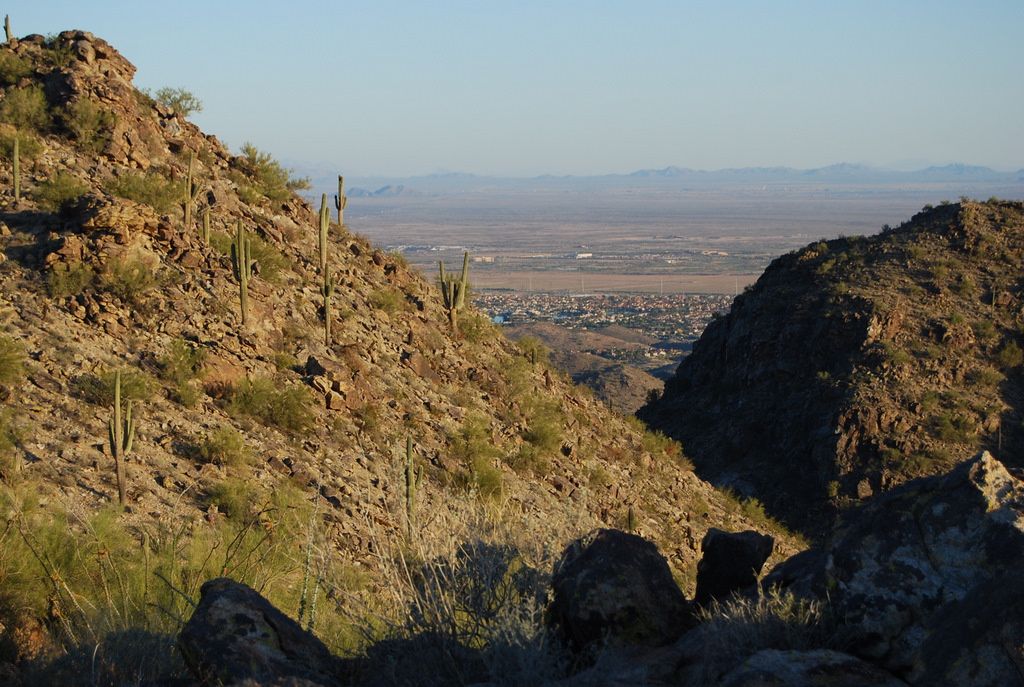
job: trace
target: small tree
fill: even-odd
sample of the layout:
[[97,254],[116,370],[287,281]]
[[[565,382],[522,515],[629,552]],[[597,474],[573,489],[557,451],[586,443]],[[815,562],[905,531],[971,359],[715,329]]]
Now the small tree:
[[187,118],[190,114],[197,113],[202,111],[202,103],[194,94],[182,88],[171,88],[165,87],[156,91],[155,98],[158,102]]

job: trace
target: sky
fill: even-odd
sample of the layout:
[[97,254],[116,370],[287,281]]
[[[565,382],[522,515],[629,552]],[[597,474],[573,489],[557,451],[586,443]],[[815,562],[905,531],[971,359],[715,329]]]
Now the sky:
[[613,174],[675,166],[709,170],[758,166],[808,169],[845,162],[910,169],[958,162],[1006,171],[1024,168],[1024,3],[1020,0],[882,0],[707,0],[518,0],[514,2],[425,0],[150,1],[33,0],[7,9],[15,37],[82,29],[108,41],[138,69],[133,83],[142,89],[183,88],[200,98],[204,109],[189,119],[236,151],[247,141],[292,167],[323,166],[351,176],[399,177],[448,172],[508,176]]

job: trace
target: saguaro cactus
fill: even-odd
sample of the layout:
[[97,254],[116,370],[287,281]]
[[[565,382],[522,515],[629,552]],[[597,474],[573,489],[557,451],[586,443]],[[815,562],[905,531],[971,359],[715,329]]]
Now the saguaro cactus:
[[202,228],[201,232],[202,238],[209,243],[210,238],[211,224],[210,210],[208,208],[203,211],[202,218]]
[[322,196],[322,202],[319,214],[319,233],[320,267],[321,271],[326,271],[328,260],[328,245],[327,241],[330,222],[330,215],[329,208],[326,204],[326,192]]
[[186,183],[184,191],[185,196],[183,204],[184,210],[184,221],[186,230],[191,229],[192,219],[192,207],[201,192],[201,185],[194,178],[194,166],[195,156],[194,152],[190,152],[187,174]]
[[323,276],[323,283],[321,287],[321,293],[324,299],[324,316],[325,338],[325,346],[331,346],[331,322],[332,298],[335,288],[335,284],[334,279],[325,272]]
[[457,279],[453,276],[446,273],[443,261],[440,261],[440,275],[439,286],[441,290],[444,305],[448,313],[450,326],[454,333],[458,333],[458,313],[464,308],[468,286],[467,280],[469,257],[468,250],[465,254],[461,277]]
[[115,375],[113,413],[108,425],[111,451],[114,458],[118,490],[119,504],[123,507],[126,503],[126,480],[124,462],[127,455],[131,450],[134,437],[135,425],[131,411],[131,400],[127,402],[123,419],[121,408],[121,374],[118,370]]
[[13,37],[11,31],[9,17],[9,15],[5,15],[4,27],[5,29],[6,41],[9,42],[11,41]]
[[338,194],[335,195],[335,206],[338,211],[338,226],[344,228],[343,213],[347,203],[347,197],[344,196],[343,189],[343,176],[339,174],[338,181]]
[[407,437],[406,448],[406,466],[405,470],[406,484],[406,495],[407,527],[410,538],[415,527],[416,503],[416,493],[422,482],[422,465],[417,469],[414,464],[413,455],[413,442],[411,437]]
[[248,322],[248,284],[251,277],[251,243],[243,227],[242,221],[240,218],[237,223],[236,237],[232,247],[232,254],[235,270],[235,275],[238,280],[240,289],[240,304],[242,325],[246,326]]

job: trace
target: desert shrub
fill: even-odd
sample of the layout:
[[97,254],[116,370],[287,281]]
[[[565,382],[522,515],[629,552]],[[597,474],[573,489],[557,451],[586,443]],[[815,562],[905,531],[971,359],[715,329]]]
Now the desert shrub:
[[980,320],[974,323],[973,328],[976,336],[980,339],[984,340],[991,339],[996,334],[994,323],[990,320],[984,319],[986,320]]
[[19,158],[22,163],[36,159],[42,151],[42,146],[37,137],[33,134],[28,134],[18,131],[0,131],[0,158],[10,161],[13,159],[13,151],[15,138],[18,138],[19,154]]
[[236,467],[249,463],[250,453],[241,434],[233,427],[225,425],[216,428],[203,438],[198,447],[198,452],[201,459],[206,462]]
[[706,656],[715,658],[702,665],[703,674],[691,675],[702,684],[716,684],[721,676],[716,670],[722,667],[730,667],[757,652],[768,649],[802,651],[818,649],[831,649],[841,651],[848,649],[852,638],[832,612],[826,602],[803,599],[788,592],[774,590],[754,600],[736,598],[724,604],[715,604],[704,610],[701,631]]
[[183,197],[183,188],[182,183],[172,181],[156,173],[151,172],[147,174],[127,173],[108,181],[105,185],[106,190],[114,195],[152,207],[159,214],[166,214],[176,207]]
[[206,357],[206,351],[192,344],[181,337],[177,337],[170,343],[166,354],[158,359],[157,363],[160,369],[160,377],[174,386],[171,395],[172,399],[188,407],[194,406],[200,398],[200,391],[191,382],[201,376],[201,367]]
[[47,277],[47,290],[49,295],[54,298],[66,297],[79,294],[92,284],[95,276],[91,266],[81,262],[74,263],[56,263],[51,269]]
[[278,285],[282,282],[283,272],[291,268],[291,263],[276,247],[258,236],[250,236],[250,247],[252,259],[257,263],[259,270],[259,277],[273,284]]
[[47,60],[56,67],[64,67],[70,64],[76,59],[76,54],[70,41],[64,42],[59,39],[57,35],[49,35],[47,38],[44,48],[44,54]]
[[18,385],[24,377],[26,356],[21,344],[9,336],[0,336],[0,390],[6,391]]
[[165,87],[157,90],[155,94],[155,100],[160,103],[187,118],[194,113],[202,112],[202,103],[194,94],[182,88],[173,88]]
[[251,143],[245,142],[241,148],[241,166],[251,184],[247,185],[240,179],[239,191],[248,195],[247,202],[254,202],[264,197],[273,201],[283,201],[290,197],[292,192],[311,188],[311,182],[308,178],[292,179],[290,175],[294,170],[283,168],[270,154],[262,152]]
[[110,261],[100,277],[100,283],[103,289],[113,294],[126,303],[133,304],[138,304],[146,292],[157,286],[158,281],[152,270],[142,262],[129,258]]
[[6,122],[21,130],[31,130],[41,133],[49,132],[52,122],[52,118],[49,108],[49,104],[41,86],[31,86],[26,88],[10,90],[0,102],[0,121]]
[[63,122],[65,127],[74,137],[80,146],[98,153],[106,146],[110,139],[110,133],[116,123],[117,118],[113,111],[103,108],[90,99],[83,98],[68,106],[63,116]]
[[504,487],[501,471],[495,467],[495,463],[503,457],[503,451],[494,443],[487,416],[474,413],[468,416],[457,432],[449,435],[449,456],[464,468],[456,478],[457,483],[466,489],[473,490],[484,499],[500,496]]
[[1008,369],[1017,367],[1024,363],[1024,351],[1016,342],[1011,340],[1000,349],[997,354],[997,358],[1000,365],[1003,369]]
[[459,320],[459,330],[464,339],[469,343],[478,344],[499,339],[502,335],[499,328],[486,317],[476,312],[470,312],[462,315]]
[[539,338],[526,336],[521,338],[517,342],[517,346],[522,352],[524,356],[534,364],[547,364],[549,356],[548,350],[541,342]]
[[260,377],[247,378],[231,390],[226,410],[231,414],[242,414],[252,417],[262,424],[294,431],[302,431],[308,429],[313,423],[312,399],[308,390],[301,386],[288,386],[279,390],[272,380]]
[[14,53],[6,51],[0,55],[0,86],[16,85],[21,79],[33,74],[34,69],[30,63]]
[[934,419],[934,427],[936,434],[941,441],[963,443],[973,443],[976,438],[977,424],[973,419],[963,414],[943,413]]
[[400,292],[389,289],[375,289],[370,295],[368,300],[371,306],[388,314],[389,316],[397,313],[404,309],[405,300]]
[[[100,375],[88,374],[81,375],[73,380],[72,387],[78,396],[91,403],[101,406],[112,406],[114,399],[114,390],[116,371],[108,370]],[[153,379],[145,373],[137,369],[131,368],[121,369],[121,399],[122,403],[129,401],[144,401],[150,398],[155,387]]]
[[215,484],[208,489],[207,498],[210,504],[217,506],[218,510],[229,518],[237,521],[251,517],[258,506],[256,502],[256,489],[250,482],[244,479],[229,479]]
[[39,207],[45,211],[56,213],[65,211],[88,190],[87,185],[75,177],[65,172],[58,172],[53,178],[40,184],[33,196]]
[[979,369],[973,371],[970,376],[971,381],[981,386],[993,386],[997,385],[1005,379],[1004,375],[995,369],[986,367]]

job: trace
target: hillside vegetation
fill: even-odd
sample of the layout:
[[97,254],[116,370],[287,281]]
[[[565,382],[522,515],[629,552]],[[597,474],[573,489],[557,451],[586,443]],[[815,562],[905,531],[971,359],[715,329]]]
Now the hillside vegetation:
[[[800,545],[766,518],[758,503],[721,493],[697,478],[676,443],[627,420],[506,339],[469,304],[455,321],[435,285],[349,229],[338,206],[320,214],[292,191],[304,183],[251,143],[238,156],[185,119],[179,100],[154,98],[131,86],[135,68],[106,42],[82,31],[29,37],[0,45],[0,662],[19,666],[27,683],[94,684],[103,676],[170,676],[181,670],[170,647],[203,582],[224,574],[251,585],[341,653],[354,654],[374,640],[434,630],[486,650],[501,631],[504,645],[532,647],[541,631],[513,619],[537,616],[553,558],[571,540],[600,525],[630,528],[658,544],[686,592],[692,594],[698,543],[709,527],[772,531],[780,558]],[[470,584],[487,574],[506,595],[475,608]],[[426,579],[441,569],[450,585],[423,584]],[[512,575],[526,587],[498,584]]]
[[819,533],[845,508],[915,477],[942,473],[985,448],[1009,467],[1023,467],[1019,447],[1024,436],[1022,365],[1024,361],[1024,281],[1020,267],[1024,258],[1024,205],[1018,202],[965,200],[926,208],[908,222],[874,236],[821,241],[775,260],[753,287],[737,298],[729,314],[712,323],[665,387],[663,396],[640,411],[641,417],[680,442],[704,478],[762,500],[770,511],[805,532]]

